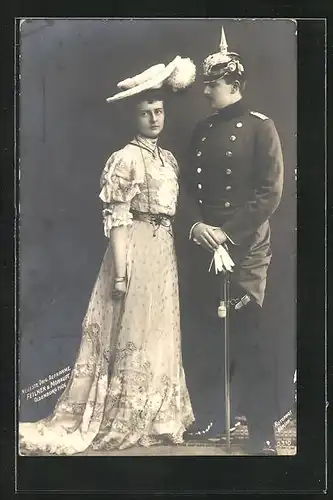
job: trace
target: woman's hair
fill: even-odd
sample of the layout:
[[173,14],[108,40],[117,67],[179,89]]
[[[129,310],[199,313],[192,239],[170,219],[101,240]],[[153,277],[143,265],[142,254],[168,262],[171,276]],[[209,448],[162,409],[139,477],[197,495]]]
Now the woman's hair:
[[148,103],[152,103],[158,101],[164,102],[166,98],[168,91],[163,88],[159,89],[151,89],[129,97],[125,99],[118,102],[114,108],[119,118],[124,124],[131,134],[134,132],[134,120],[137,107],[141,102],[147,101]]
[[135,107],[142,102],[146,101],[150,103],[158,101],[164,101],[166,97],[166,90],[162,88],[160,89],[150,89],[146,91],[140,93],[136,95],[130,97],[125,100],[128,101],[124,104],[126,105],[130,108],[134,108]]

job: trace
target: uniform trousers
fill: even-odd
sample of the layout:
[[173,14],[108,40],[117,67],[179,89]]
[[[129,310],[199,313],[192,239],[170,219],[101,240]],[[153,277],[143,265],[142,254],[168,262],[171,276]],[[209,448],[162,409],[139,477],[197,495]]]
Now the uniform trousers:
[[[181,297],[182,350],[186,379],[197,424],[205,426],[207,422],[214,421],[217,430],[223,432],[225,428],[225,389],[224,366],[224,344],[223,321],[216,315],[220,297],[222,275],[208,272],[207,257],[202,258],[203,249],[195,249],[197,253],[188,282],[187,290]],[[271,436],[273,423],[276,417],[276,398],[273,384],[272,353],[267,347],[267,334],[262,327],[262,317],[264,310],[252,299],[250,303],[238,310],[230,306],[229,313],[230,351],[230,370],[232,401],[232,418],[237,414],[245,415],[251,436]],[[236,283],[230,285],[230,298],[241,297],[247,292]]]

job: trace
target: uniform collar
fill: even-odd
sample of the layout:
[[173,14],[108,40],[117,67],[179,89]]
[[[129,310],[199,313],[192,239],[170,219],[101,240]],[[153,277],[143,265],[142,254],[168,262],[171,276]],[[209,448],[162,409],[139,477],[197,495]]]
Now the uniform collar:
[[246,108],[243,98],[238,101],[228,106],[217,111],[216,114],[217,118],[220,119],[228,121],[229,120],[239,116],[244,115]]

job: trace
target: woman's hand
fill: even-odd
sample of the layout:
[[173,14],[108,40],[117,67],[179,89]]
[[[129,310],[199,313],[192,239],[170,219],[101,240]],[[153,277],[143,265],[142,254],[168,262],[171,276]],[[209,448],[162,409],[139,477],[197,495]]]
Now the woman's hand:
[[114,284],[112,292],[112,298],[115,300],[121,300],[124,296],[126,292],[127,288],[127,283],[126,278],[116,278],[114,282]]

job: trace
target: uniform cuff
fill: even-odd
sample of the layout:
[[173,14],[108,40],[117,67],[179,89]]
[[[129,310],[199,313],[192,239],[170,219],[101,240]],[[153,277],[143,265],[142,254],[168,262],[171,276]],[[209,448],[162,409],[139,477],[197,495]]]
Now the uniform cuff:
[[199,222],[194,223],[190,229],[189,236],[189,240],[193,239],[192,238],[192,235],[194,227],[198,225],[200,222],[201,224],[201,221],[197,221]]

